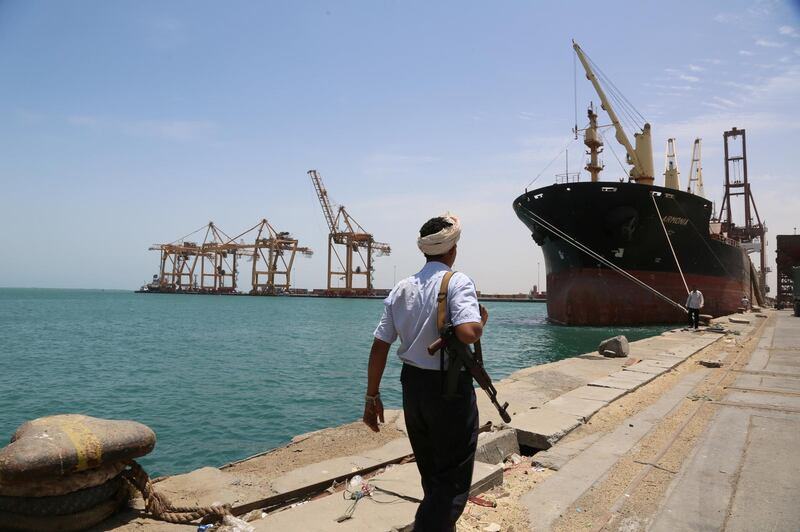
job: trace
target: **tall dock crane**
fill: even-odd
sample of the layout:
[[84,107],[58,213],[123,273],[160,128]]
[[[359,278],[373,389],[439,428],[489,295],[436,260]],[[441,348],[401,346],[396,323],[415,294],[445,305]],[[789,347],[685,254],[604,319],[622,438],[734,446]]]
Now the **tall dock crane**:
[[[322,208],[323,214],[329,229],[328,246],[327,291],[341,295],[357,295],[372,293],[373,252],[376,256],[389,255],[391,251],[389,244],[375,241],[373,235],[369,233],[349,215],[344,206],[333,206],[319,174],[315,169],[308,172]],[[354,278],[363,275],[365,279],[365,287],[355,287]],[[333,286],[333,277],[344,278],[345,287]],[[334,257],[340,270],[335,270]]]
[[[188,235],[167,244],[155,244],[148,249],[160,252],[160,265],[158,277],[158,292],[189,292],[231,293],[236,291],[237,256],[225,245],[231,239],[212,221]],[[205,229],[205,235],[201,244],[187,239],[199,233]]]
[[[156,277],[158,286],[151,291],[185,293],[236,294],[240,258],[248,258],[252,263],[250,295],[269,295],[287,292],[291,287],[291,273],[296,253],[310,257],[314,252],[306,247],[298,247],[298,241],[287,232],[278,232],[263,218],[258,224],[234,237],[230,237],[212,222],[188,235],[168,244],[154,244],[149,250],[160,251],[160,270]],[[186,239],[204,230],[206,234],[200,244]],[[252,234],[256,236],[252,242],[245,242],[244,237]]]
[[[748,253],[758,252],[760,256],[760,268],[758,272],[758,289],[759,303],[765,300],[768,289],[766,282],[766,274],[770,271],[766,264],[767,228],[760,218],[751,190],[748,175],[746,148],[746,130],[734,127],[723,133],[725,165],[725,172],[724,195],[718,218],[722,224],[722,231],[726,233],[729,238],[739,241]],[[730,199],[735,196],[742,196],[744,204],[744,226],[737,226],[734,222]],[[739,146],[735,146],[738,140]]]
[[[234,240],[252,232],[256,231],[254,243],[236,243],[236,250],[243,255],[248,255],[252,263],[251,284],[250,295],[270,295],[278,293],[288,292],[291,287],[291,274],[296,254],[299,253],[307,258],[313,255],[313,251],[307,247],[299,247],[297,239],[293,238],[289,232],[277,232],[266,219],[262,219],[258,224],[245,231],[240,235],[231,239]],[[258,265],[263,262],[263,266]]]

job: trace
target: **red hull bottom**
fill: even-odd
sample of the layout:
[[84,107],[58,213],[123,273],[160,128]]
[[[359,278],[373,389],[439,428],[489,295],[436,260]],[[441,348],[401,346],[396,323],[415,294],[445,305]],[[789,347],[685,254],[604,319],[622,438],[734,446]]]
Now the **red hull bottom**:
[[[595,326],[685,323],[689,320],[686,314],[628,279],[614,272],[604,269],[583,269],[547,274],[547,300],[548,316],[551,321],[566,325],[590,325]],[[750,297],[750,282],[747,278],[738,280],[724,277],[686,275],[690,290],[695,287],[703,293],[705,304],[701,312],[715,317],[735,313],[740,305],[742,295],[746,294]],[[686,301],[687,293],[679,273],[631,271],[632,275],[683,306]]]

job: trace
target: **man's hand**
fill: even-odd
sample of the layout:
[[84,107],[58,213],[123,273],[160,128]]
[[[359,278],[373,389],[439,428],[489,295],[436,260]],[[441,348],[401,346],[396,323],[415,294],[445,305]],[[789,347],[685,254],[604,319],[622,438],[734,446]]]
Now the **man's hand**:
[[368,366],[368,381],[365,399],[366,401],[363,417],[363,422],[375,432],[379,432],[378,421],[384,423],[384,412],[383,405],[380,399],[379,390],[380,383],[391,344],[375,338],[370,352],[370,356]]
[[481,321],[482,325],[485,326],[485,325],[488,320],[489,314],[487,308],[480,304],[479,309],[480,309]]
[[373,432],[380,432],[378,421],[384,424],[384,408],[380,396],[373,401],[366,401],[362,420]]

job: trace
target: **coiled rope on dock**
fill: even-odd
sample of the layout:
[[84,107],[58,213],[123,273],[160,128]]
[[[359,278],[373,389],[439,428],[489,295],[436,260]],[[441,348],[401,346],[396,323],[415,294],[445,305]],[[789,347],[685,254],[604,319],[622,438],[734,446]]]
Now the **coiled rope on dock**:
[[157,519],[176,524],[185,524],[196,520],[207,519],[214,522],[222,520],[225,515],[232,513],[230,505],[195,506],[174,506],[165,495],[156,491],[148,475],[136,461],[132,460],[125,463],[129,467],[122,472],[123,478],[135,489],[140,492],[144,501],[145,511]]

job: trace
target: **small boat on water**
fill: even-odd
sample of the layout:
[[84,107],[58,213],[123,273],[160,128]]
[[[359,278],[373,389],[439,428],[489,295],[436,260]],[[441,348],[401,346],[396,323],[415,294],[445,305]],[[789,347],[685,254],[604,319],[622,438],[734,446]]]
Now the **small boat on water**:
[[[681,190],[674,151],[671,161],[668,152],[664,186],[655,185],[650,124],[644,123],[630,141],[605,91],[617,91],[607,76],[595,73],[596,67],[577,44],[573,43],[574,49],[598,95],[615,131],[615,138],[625,149],[630,170],[627,178],[603,181],[598,178],[603,166],[599,158],[604,139],[593,107],[588,110],[589,125],[582,130],[588,158],[585,168],[592,180],[581,182],[578,175],[562,174],[561,182],[524,193],[514,200],[513,207],[518,218],[529,228],[533,239],[542,249],[545,258],[548,318],[553,322],[568,325],[635,325],[685,322],[686,293],[695,286],[705,295],[704,313],[716,316],[737,312],[743,294],[762,305],[764,297],[764,228],[755,209],[756,223],[751,224],[750,204],[746,204],[747,228],[734,226],[730,213],[730,191],[743,183],[729,180],[727,164],[744,165],[744,192],[747,202],[751,201],[746,169],[744,130],[734,129],[724,133],[726,162],[726,192],[720,216],[715,218],[711,201],[702,196],[702,175],[699,171],[699,138],[696,142],[699,181],[691,179],[686,190]],[[728,155],[728,141],[741,141],[741,157]],[[762,269],[757,271],[747,253],[760,250]],[[629,106],[624,96],[612,94],[615,102]]]

